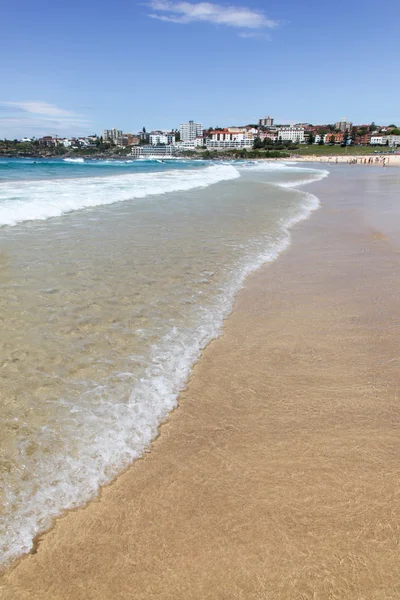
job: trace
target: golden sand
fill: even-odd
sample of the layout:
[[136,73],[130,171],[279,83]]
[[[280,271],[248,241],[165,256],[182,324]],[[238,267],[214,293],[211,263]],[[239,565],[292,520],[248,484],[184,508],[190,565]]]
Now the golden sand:
[[58,520],[55,528],[39,541],[36,551],[4,576],[0,595],[3,600],[154,600],[209,600],[400,599],[399,555],[400,522],[399,379],[400,342],[398,332],[399,256],[383,233],[364,226],[359,213],[330,209],[328,204],[295,231],[292,246],[278,261],[249,278],[226,325],[224,335],[207,347],[175,412],[163,429],[151,452],[103,491],[101,499]]
[[[400,154],[361,154],[357,155],[353,154],[336,155],[313,155],[309,155],[293,156],[284,162],[288,162],[292,161],[297,162],[310,162],[317,163],[319,162],[333,164],[346,164],[355,162],[359,165],[362,165],[366,167],[370,167],[372,166],[381,168],[384,167],[391,167],[393,166],[400,167]],[[382,147],[376,152],[383,152]],[[369,159],[372,159],[373,163],[368,163]]]

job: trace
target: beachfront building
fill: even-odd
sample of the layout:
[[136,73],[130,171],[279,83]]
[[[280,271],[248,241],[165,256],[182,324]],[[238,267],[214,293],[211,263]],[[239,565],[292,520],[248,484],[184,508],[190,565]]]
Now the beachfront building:
[[194,150],[205,145],[205,141],[203,137],[198,137],[194,140],[190,141],[182,141],[176,142],[174,143],[174,147],[178,150],[184,150],[182,151],[189,150]]
[[258,136],[263,142],[265,139],[269,139],[273,142],[277,141],[278,137],[276,132],[271,130],[267,130],[269,131],[260,131],[258,134]]
[[378,135],[372,135],[371,138],[370,144],[373,145],[381,145],[379,146],[387,145],[388,141],[388,136]]
[[175,141],[175,133],[170,132],[154,131],[150,133],[149,138],[150,145],[156,146],[162,144],[166,145],[173,144]]
[[219,149],[252,148],[254,143],[255,134],[249,131],[245,128],[242,129],[238,128],[226,128],[228,129],[212,130],[209,136],[206,140],[207,149]]
[[335,129],[341,132],[351,131],[353,125],[352,123],[347,121],[346,118],[344,118],[340,121],[335,123]]
[[259,119],[258,123],[259,127],[267,127],[265,128],[273,127],[274,119],[269,116],[266,117],[261,119]]
[[329,132],[325,134],[324,139],[324,143],[327,144],[342,144],[344,140],[345,136],[345,133],[341,132]]
[[356,135],[355,142],[358,145],[369,145],[370,143],[371,138],[371,134],[368,132],[358,135]]
[[389,135],[387,136],[388,146],[391,147],[396,147],[400,146],[400,135]]
[[192,121],[180,125],[180,141],[194,141],[198,137],[202,137],[202,124]]
[[144,158],[155,157],[160,159],[165,158],[171,157],[176,151],[176,147],[171,145],[163,146],[159,146],[146,145],[140,146],[132,147],[131,156],[138,158]]
[[254,140],[247,139],[241,140],[228,140],[214,141],[208,138],[206,141],[206,146],[208,150],[229,149],[241,149],[245,148],[248,149],[252,149],[254,144]]
[[304,127],[296,126],[284,126],[277,128],[277,134],[278,140],[283,141],[291,141],[298,144],[301,143],[305,143],[305,131]]

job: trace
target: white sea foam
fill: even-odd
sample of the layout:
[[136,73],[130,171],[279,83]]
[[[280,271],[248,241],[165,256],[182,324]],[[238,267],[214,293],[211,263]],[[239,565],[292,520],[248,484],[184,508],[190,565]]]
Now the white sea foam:
[[244,166],[245,170],[256,171],[278,171],[284,173],[285,171],[290,175],[298,173],[303,175],[308,174],[308,178],[303,178],[295,180],[281,181],[274,184],[286,188],[295,188],[315,182],[319,181],[327,177],[329,174],[329,170],[311,168],[309,167],[297,166],[298,163],[272,162],[258,161]]
[[[230,279],[217,295],[212,305],[208,308],[199,306],[199,320],[196,328],[173,327],[159,342],[152,347],[150,359],[144,375],[134,387],[128,403],[117,403],[113,397],[108,398],[104,388],[98,391],[103,400],[91,406],[89,421],[86,407],[71,403],[69,408],[83,428],[79,433],[88,439],[78,456],[66,447],[61,455],[40,455],[42,477],[38,487],[34,481],[32,488],[27,488],[22,499],[14,496],[12,488],[5,486],[6,504],[14,509],[7,518],[5,539],[2,540],[3,561],[7,562],[30,550],[34,536],[50,527],[52,519],[63,511],[83,504],[95,496],[100,486],[106,484],[125,467],[143,454],[157,434],[158,427],[176,405],[179,392],[184,388],[194,362],[198,359],[203,348],[221,333],[223,321],[231,311],[235,295],[242,286],[246,277],[265,263],[272,262],[290,245],[290,229],[298,222],[309,217],[312,211],[318,208],[320,202],[314,195],[293,189],[299,196],[299,205],[280,224],[279,236],[263,251],[256,256],[240,258]],[[211,171],[213,177],[221,177],[221,170]],[[231,177],[235,176],[230,169],[225,175]],[[43,429],[42,436],[49,435]]]
[[85,162],[83,158],[67,158],[63,159],[63,162],[71,163],[75,163],[82,164]]
[[241,176],[234,166],[213,165],[191,170],[174,170],[151,173],[140,173],[117,175],[106,177],[93,177],[69,179],[52,179],[36,181],[17,181],[0,183],[0,225],[15,225],[23,221],[42,220],[59,216],[72,211],[144,197],[151,195],[177,191],[182,191],[211,185],[224,180],[234,179]]

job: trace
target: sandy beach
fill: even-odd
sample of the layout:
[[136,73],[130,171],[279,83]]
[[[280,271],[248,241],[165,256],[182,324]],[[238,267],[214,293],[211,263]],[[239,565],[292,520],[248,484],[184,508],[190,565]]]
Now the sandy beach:
[[399,186],[400,172],[386,169],[376,170],[342,165],[325,180],[306,187],[321,199],[322,208],[294,229],[290,248],[275,262],[249,276],[224,327],[224,334],[206,348],[174,413],[163,427],[150,452],[104,490],[98,500],[59,519],[54,528],[37,541],[34,551],[0,578],[0,595],[3,600],[154,600],[204,600],[395,599],[400,597],[398,570],[400,524],[398,364],[400,349],[398,333],[398,300],[400,288],[399,222],[393,210],[378,211],[383,185]]
[[284,160],[292,162],[307,162],[318,163],[341,164],[356,164],[366,166],[386,167],[391,166],[400,167],[400,154],[378,155],[374,154],[366,155],[356,155],[352,154],[350,155],[328,156],[312,155],[293,157]]

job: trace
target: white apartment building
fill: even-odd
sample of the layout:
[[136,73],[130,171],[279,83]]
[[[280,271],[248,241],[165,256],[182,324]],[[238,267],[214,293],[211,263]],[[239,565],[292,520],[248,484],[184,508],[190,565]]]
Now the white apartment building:
[[58,138],[58,144],[63,146],[66,148],[68,148],[72,146],[74,141],[73,139],[69,138]]
[[389,147],[395,147],[400,146],[400,135],[388,135],[387,138]]
[[198,137],[202,137],[202,124],[192,121],[180,125],[180,137],[181,141],[193,141]]
[[252,132],[248,132],[246,129],[232,128],[220,130],[215,130],[211,132],[210,137],[206,139],[206,143],[207,149],[219,149],[252,148],[254,143],[255,136]]
[[123,134],[122,130],[120,130],[113,128],[115,129],[107,130],[103,130],[103,140],[106,141],[111,141],[115,143],[118,138],[122,138]]
[[198,137],[194,140],[190,141],[185,141],[175,142],[174,147],[178,150],[194,150],[197,148],[201,147],[205,144],[204,139],[203,137]]
[[215,141],[209,138],[207,138],[206,142],[206,146],[208,150],[217,149],[242,149],[244,148],[248,149],[252,149],[254,144],[254,140],[250,139],[236,140],[223,140]]
[[376,135],[372,135],[371,137],[370,144],[373,145],[386,145],[388,140],[388,136]]
[[176,147],[171,145],[163,146],[140,146],[132,147],[131,156],[138,158],[156,158],[171,157],[176,151]]
[[162,144],[166,145],[173,144],[175,141],[175,134],[157,131],[155,132],[150,133],[149,138],[150,145],[154,146]]
[[215,130],[210,133],[210,138],[214,141],[240,141],[248,139],[254,141],[254,140],[258,133],[257,130],[251,130],[235,128],[225,128],[227,129]]
[[305,143],[305,130],[303,127],[295,126],[288,126],[286,127],[279,127],[277,131],[278,140],[287,141],[291,141],[294,143]]
[[273,127],[274,119],[269,116],[266,117],[261,119],[260,118],[258,123],[260,127]]

